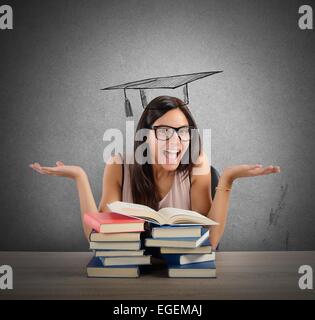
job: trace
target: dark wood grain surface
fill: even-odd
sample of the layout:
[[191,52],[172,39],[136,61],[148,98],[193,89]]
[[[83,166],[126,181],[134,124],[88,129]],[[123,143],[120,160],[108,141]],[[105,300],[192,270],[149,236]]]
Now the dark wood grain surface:
[[217,272],[217,279],[173,279],[167,277],[167,271],[162,261],[155,259],[153,266],[138,278],[134,279],[110,278],[87,278],[86,273],[86,265],[92,256],[92,252],[0,252],[0,265],[9,264],[13,269],[13,290],[0,290],[0,299],[142,299],[261,299],[315,299],[315,290],[300,290],[297,282],[301,276],[297,271],[301,265],[311,265],[315,272],[315,251],[288,251],[286,252],[217,252],[216,256]]

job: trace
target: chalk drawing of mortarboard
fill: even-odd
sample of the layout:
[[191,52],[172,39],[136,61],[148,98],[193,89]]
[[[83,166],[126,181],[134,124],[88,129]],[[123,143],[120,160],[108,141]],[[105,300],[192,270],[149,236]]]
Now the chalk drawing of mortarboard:
[[178,75],[161,77],[151,78],[125,83],[101,89],[102,90],[123,90],[124,94],[125,102],[125,111],[126,117],[132,117],[133,113],[131,105],[129,100],[127,97],[127,90],[139,90],[143,108],[144,108],[148,105],[147,98],[145,90],[152,89],[175,89],[183,86],[184,102],[185,104],[189,104],[188,84],[192,82],[215,74],[223,72],[224,71],[209,71],[205,72]]

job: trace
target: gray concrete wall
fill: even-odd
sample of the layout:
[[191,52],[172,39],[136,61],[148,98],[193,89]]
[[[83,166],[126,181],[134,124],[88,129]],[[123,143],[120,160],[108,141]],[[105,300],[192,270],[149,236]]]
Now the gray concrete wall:
[[[106,144],[102,140],[104,131],[110,127],[124,129],[123,92],[106,92],[98,90],[103,87],[144,78],[212,70],[224,70],[224,73],[190,84],[191,109],[200,128],[212,128],[212,163],[221,173],[225,166],[243,163],[256,163],[280,165],[283,173],[277,175],[244,179],[235,182],[232,194],[227,227],[221,246],[221,250],[315,250],[313,193],[314,187],[314,108],[315,52],[314,31],[303,31],[298,28],[298,7],[305,3],[300,1],[265,1],[261,0],[235,1],[147,1],[5,1],[12,5],[14,13],[14,30],[0,31],[1,181],[1,197],[0,250],[87,250],[87,245],[82,234],[78,197],[74,182],[66,179],[39,175],[27,166],[36,160],[45,165],[52,165],[58,160],[82,166],[88,173],[97,204],[100,200],[103,166],[102,152]],[[131,94],[130,99],[138,119],[141,111],[139,96]]]

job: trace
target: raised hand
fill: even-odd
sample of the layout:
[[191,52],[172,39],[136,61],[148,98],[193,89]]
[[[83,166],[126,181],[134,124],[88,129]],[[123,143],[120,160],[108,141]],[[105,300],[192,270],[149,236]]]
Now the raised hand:
[[84,170],[80,167],[78,166],[66,165],[62,162],[61,161],[57,161],[55,167],[44,167],[40,165],[40,164],[36,162],[32,164],[29,165],[30,167],[41,174],[45,174],[55,176],[68,177],[66,178],[76,179],[84,174]]
[[225,168],[222,175],[230,183],[232,183],[235,179],[245,177],[252,177],[270,174],[275,173],[280,173],[280,167],[278,166],[272,166],[272,165],[264,167],[260,164],[251,165],[245,164],[241,165],[237,165]]

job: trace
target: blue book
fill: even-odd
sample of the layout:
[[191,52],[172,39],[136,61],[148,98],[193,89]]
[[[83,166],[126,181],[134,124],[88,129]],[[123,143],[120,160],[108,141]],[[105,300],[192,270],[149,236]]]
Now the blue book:
[[90,246],[90,249],[97,250],[133,250],[137,251],[141,249],[141,241],[131,241],[123,242],[119,241],[115,241],[97,242],[91,241],[89,242]]
[[115,266],[105,267],[100,259],[94,256],[93,256],[87,266],[87,273],[88,277],[123,277],[123,278],[127,277],[136,278],[134,277],[139,277],[139,270],[138,266],[135,265],[131,266]]
[[126,265],[124,266],[131,265],[147,265],[151,264],[151,255],[143,255],[141,256],[125,256],[105,257],[99,257],[99,258],[104,266],[121,266]]
[[95,256],[98,257],[115,257],[113,256],[120,257],[139,256],[143,256],[144,254],[144,249],[140,250],[93,250]]
[[216,266],[214,261],[207,261],[209,262],[196,263],[184,265],[169,265],[168,268],[168,275],[169,277],[202,278],[215,278],[216,276]]
[[167,226],[153,227],[152,230],[152,238],[173,238],[196,237],[200,237],[202,234],[202,226],[198,225],[193,225],[182,227],[184,226],[173,226],[165,225]]
[[161,247],[160,249],[160,253],[163,254],[202,254],[211,253],[212,251],[210,240],[208,237],[199,247],[195,248],[181,248],[165,247]]
[[163,247],[184,248],[196,248],[206,241],[209,241],[209,230],[205,228],[202,229],[202,234],[200,237],[180,238],[146,238],[145,241],[145,246],[150,247]]
[[166,261],[168,265],[185,265],[189,264],[205,262],[210,261],[214,261],[215,259],[215,252],[211,252],[213,253],[201,254],[162,254],[161,257]]

